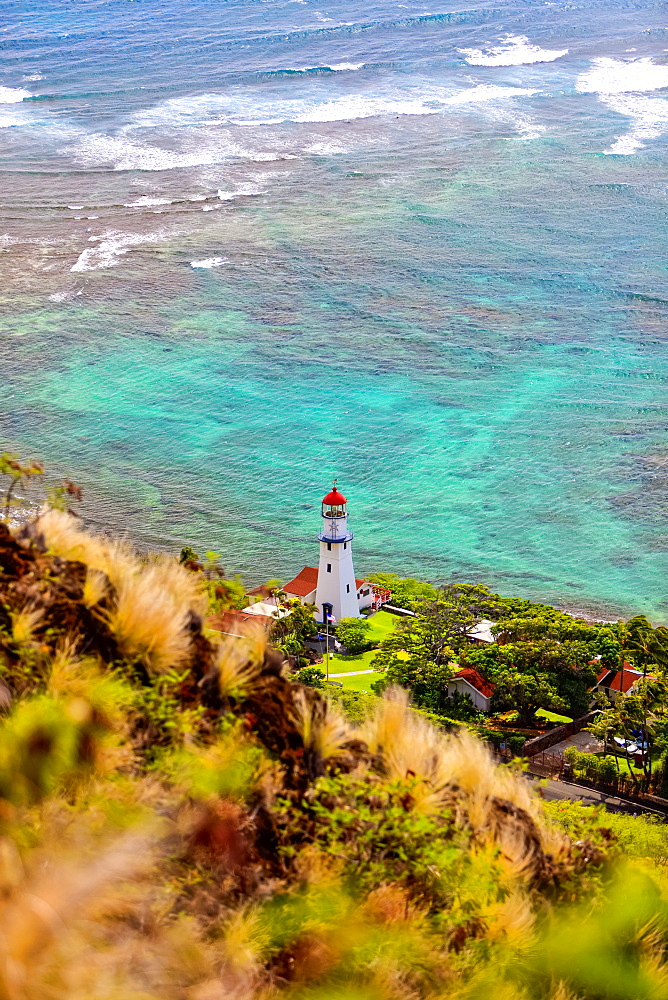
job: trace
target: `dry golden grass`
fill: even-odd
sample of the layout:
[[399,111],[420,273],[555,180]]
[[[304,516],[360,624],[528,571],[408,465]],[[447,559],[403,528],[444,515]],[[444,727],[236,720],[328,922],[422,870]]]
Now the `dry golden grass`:
[[81,562],[88,568],[84,591],[84,603],[93,607],[104,595],[108,580],[114,590],[111,609],[106,613],[106,621],[117,640],[124,656],[141,658],[151,670],[159,673],[180,665],[188,655],[190,640],[188,629],[191,613],[201,616],[206,613],[206,599],[199,580],[173,558],[163,558],[147,563],[141,561],[127,545],[102,539],[84,532],[69,515],[50,510],[37,521],[37,528],[42,534],[49,551],[64,558]]
[[35,607],[28,606],[17,612],[10,612],[12,640],[19,645],[23,645],[32,642],[35,630],[42,620],[44,616],[43,610]]
[[86,607],[93,607],[101,601],[106,596],[108,589],[108,579],[105,573],[99,570],[88,567],[84,587],[82,601]]
[[353,734],[351,727],[335,707],[329,703],[309,700],[304,689],[298,689],[294,694],[295,722],[305,746],[315,752],[321,761],[333,760],[345,753],[344,746],[351,738]]
[[105,620],[116,639],[123,655],[129,658],[141,658],[149,668],[159,674],[179,665],[187,658],[190,646],[188,628],[190,607],[173,588],[165,585],[171,576],[171,567],[156,565],[127,572],[116,584],[116,598],[110,611],[105,614]]
[[216,644],[216,661],[219,672],[219,682],[221,694],[225,697],[234,697],[238,699],[250,692],[259,675],[259,670],[264,658],[267,642],[266,631],[260,625],[249,622],[242,626],[243,634],[241,638],[233,636],[221,636],[214,632],[210,633],[211,640]]
[[[497,802],[503,800],[527,814],[536,824],[543,850],[558,857],[568,841],[557,829],[545,826],[539,802],[528,782],[507,768],[495,765],[488,748],[465,730],[453,735],[444,735],[411,709],[407,693],[400,688],[389,690],[364,725],[361,734],[372,752],[381,756],[387,777],[398,779],[413,775],[423,780],[414,791],[415,808],[428,813],[439,812],[445,807],[454,808],[457,824],[470,826],[480,841],[499,844],[508,860],[520,873],[530,861],[525,829],[518,823],[499,824]],[[458,794],[451,794],[455,786]]]
[[[25,873],[13,857],[12,892],[0,901],[0,997],[4,1000],[22,1000],[44,994],[40,982],[51,949],[65,947],[74,922],[92,901],[96,907],[111,883],[134,877],[154,862],[153,845],[155,835],[131,833],[121,838],[91,859],[83,861],[59,859],[60,863],[38,867],[34,873]],[[69,993],[56,990],[53,996],[65,998]],[[3,875],[6,881],[7,856],[4,856]],[[71,964],[72,972],[77,965]]]

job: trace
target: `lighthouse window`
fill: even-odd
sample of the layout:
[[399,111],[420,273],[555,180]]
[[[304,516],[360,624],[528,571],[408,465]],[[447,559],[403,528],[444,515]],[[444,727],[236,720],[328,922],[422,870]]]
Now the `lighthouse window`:
[[344,549],[348,548],[347,547],[347,542],[344,542]]
[[330,551],[331,551],[331,544],[329,541],[327,544],[327,550]]
[[327,566],[327,572],[330,573],[331,573],[331,563],[328,563]]
[[348,594],[349,592],[350,594],[350,586],[348,583],[346,589]]

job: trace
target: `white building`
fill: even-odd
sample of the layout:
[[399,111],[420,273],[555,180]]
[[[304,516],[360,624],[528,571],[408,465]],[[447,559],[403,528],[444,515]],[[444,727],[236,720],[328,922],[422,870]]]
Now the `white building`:
[[487,681],[474,668],[461,668],[450,680],[447,687],[449,697],[457,693],[467,696],[476,708],[486,713],[490,711],[491,701],[495,685]]
[[347,500],[336,487],[322,499],[321,530],[319,534],[320,556],[318,568],[306,567],[292,580],[285,584],[283,589],[289,598],[298,598],[302,604],[312,603],[316,605],[315,619],[320,622],[338,621],[343,617],[359,617],[362,609],[370,607],[375,609],[390,598],[389,592],[375,586],[367,581],[355,578],[352,553],[353,534],[348,525]]

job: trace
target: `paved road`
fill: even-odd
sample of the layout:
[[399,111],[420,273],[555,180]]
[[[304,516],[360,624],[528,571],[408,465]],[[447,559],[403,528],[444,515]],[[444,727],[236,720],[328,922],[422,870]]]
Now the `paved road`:
[[[580,800],[586,805],[604,805],[609,811],[622,812],[633,814],[648,813],[665,818],[661,812],[604,792],[559,780],[548,780],[540,790],[542,797],[549,801],[560,800]],[[545,780],[528,776],[532,781],[539,782]]]

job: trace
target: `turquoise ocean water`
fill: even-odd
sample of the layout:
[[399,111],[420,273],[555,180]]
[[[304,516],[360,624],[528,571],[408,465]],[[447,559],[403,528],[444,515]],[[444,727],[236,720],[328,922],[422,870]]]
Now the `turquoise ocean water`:
[[69,0],[5,0],[0,5],[0,433],[3,443],[84,484],[86,518],[150,546],[215,548],[249,582],[289,576],[317,557],[318,502],[335,474],[351,502],[358,573],[388,569],[425,578],[481,580],[502,591],[611,616],[641,611],[668,621],[667,250],[668,22],[664,5],[645,2],[416,2],[340,0]]

